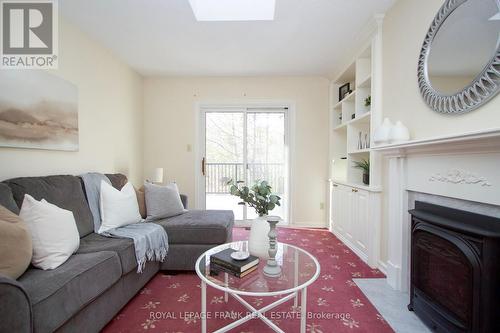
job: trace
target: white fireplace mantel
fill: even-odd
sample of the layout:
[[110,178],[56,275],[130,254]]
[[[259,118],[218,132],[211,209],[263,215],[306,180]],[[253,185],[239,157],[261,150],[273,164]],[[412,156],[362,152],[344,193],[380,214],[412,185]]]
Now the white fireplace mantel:
[[500,140],[500,127],[486,130],[470,132],[459,134],[435,137],[425,139],[406,141],[408,142],[397,143],[375,146],[371,149],[389,155],[396,153],[404,154],[408,153],[415,154],[422,154],[436,152],[441,152],[445,151],[450,153],[464,151],[472,151],[478,148],[482,150],[499,150]]
[[492,205],[500,206],[500,136],[500,129],[491,129],[484,131],[432,138],[374,147],[373,149],[389,159],[389,164],[384,176],[386,180],[385,190],[388,225],[388,246],[387,279],[390,286],[398,290],[407,291],[409,282],[410,234],[410,216],[407,209],[412,208],[413,202],[409,201],[409,192],[422,193]]

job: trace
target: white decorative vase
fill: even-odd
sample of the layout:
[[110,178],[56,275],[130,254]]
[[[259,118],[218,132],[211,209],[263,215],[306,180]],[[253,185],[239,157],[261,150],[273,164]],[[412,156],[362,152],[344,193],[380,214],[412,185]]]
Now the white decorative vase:
[[375,130],[373,138],[374,143],[378,145],[383,144],[389,143],[390,134],[393,126],[391,122],[388,118],[385,118],[381,125]]
[[267,216],[263,216],[255,219],[252,222],[249,239],[249,252],[253,255],[267,260],[269,256],[268,252],[269,248],[269,236],[270,226],[267,220]]
[[390,132],[389,139],[391,143],[398,143],[407,141],[410,139],[410,135],[409,131],[407,127],[403,125],[401,121],[397,121],[395,125],[392,127]]

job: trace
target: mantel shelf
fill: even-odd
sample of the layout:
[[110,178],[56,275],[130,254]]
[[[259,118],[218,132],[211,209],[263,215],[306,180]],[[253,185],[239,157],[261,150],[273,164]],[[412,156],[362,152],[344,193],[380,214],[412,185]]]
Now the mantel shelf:
[[407,142],[375,146],[371,148],[373,151],[377,151],[386,154],[402,154],[421,153],[441,151],[453,152],[458,151],[483,150],[492,150],[496,151],[500,150],[500,128],[496,128],[481,131],[477,131],[459,134],[436,137],[425,139],[407,141]]

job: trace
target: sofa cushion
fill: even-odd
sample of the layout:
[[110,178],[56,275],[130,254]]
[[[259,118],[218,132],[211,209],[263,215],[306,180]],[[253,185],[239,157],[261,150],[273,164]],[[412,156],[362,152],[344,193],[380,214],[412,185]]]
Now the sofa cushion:
[[93,232],[94,228],[92,215],[84,194],[80,177],[68,175],[59,175],[57,176],[35,177],[28,177],[12,179],[5,181],[10,187],[18,207],[21,207],[25,194],[29,194],[37,200],[43,199],[59,207],[73,212],[80,237],[87,235]]
[[138,268],[135,253],[134,243],[132,239],[122,238],[113,238],[105,237],[95,233],[91,234],[86,236],[80,240],[80,246],[77,253],[89,253],[103,251],[112,251],[117,253],[121,262],[122,272],[122,276]]
[[19,208],[16,203],[13,197],[12,191],[8,185],[4,183],[0,183],[0,205],[6,208],[12,212],[18,215],[19,213]]
[[168,234],[169,244],[221,244],[230,241],[232,236],[232,229],[234,222],[234,215],[232,211],[224,210],[191,210],[183,214],[153,222],[163,226]]
[[68,261],[56,269],[47,271],[31,268],[24,274],[18,280],[29,296],[32,303],[34,326],[37,332],[51,332],[55,330],[114,284],[121,276],[121,269],[119,259],[115,252],[103,252],[73,255]]
[[105,175],[110,181],[113,187],[119,190],[123,189],[122,188],[128,181],[127,177],[125,175],[118,173],[116,174],[105,174]]

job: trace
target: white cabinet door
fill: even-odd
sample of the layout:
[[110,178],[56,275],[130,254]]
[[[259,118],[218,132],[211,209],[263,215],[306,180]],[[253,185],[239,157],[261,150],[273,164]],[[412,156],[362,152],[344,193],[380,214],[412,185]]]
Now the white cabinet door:
[[363,190],[339,184],[332,184],[332,195],[331,197],[332,231],[356,253],[366,261],[368,254],[368,237],[370,237],[368,229],[369,225],[369,204],[370,196],[368,192]]
[[378,207],[380,198],[377,194],[366,190],[334,183],[332,187],[331,201],[330,205],[331,209],[332,232],[364,261],[368,263],[371,267],[377,267],[379,258],[378,249],[378,243],[379,232],[376,227],[379,222],[379,210],[375,208]]
[[352,188],[345,188],[344,192],[344,196],[346,200],[344,207],[345,213],[345,231],[344,235],[347,240],[352,243],[354,242],[354,231],[356,227],[355,223],[356,205],[356,197],[354,192]]
[[354,194],[355,200],[354,198],[355,205],[353,215],[354,219],[353,224],[355,227],[353,231],[354,235],[355,245],[362,253],[367,254],[367,247],[368,225],[368,212],[369,206],[368,202],[369,198],[369,195],[366,191],[358,190]]
[[341,186],[337,184],[332,184],[332,200],[331,204],[332,210],[332,217],[333,229],[337,232],[342,234],[344,229],[343,226],[342,205],[341,203],[343,199],[342,190]]

